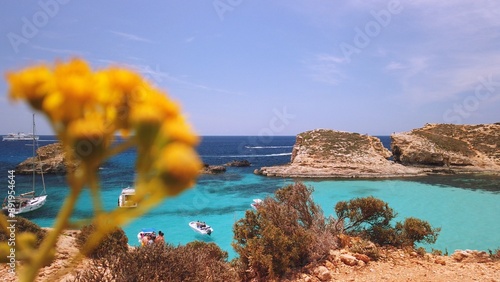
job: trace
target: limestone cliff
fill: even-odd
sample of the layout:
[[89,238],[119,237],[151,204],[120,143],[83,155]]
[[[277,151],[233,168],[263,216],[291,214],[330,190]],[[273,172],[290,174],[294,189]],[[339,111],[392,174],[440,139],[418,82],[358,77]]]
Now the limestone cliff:
[[63,149],[61,143],[54,143],[38,148],[36,152],[36,156],[29,158],[21,163],[16,167],[16,172],[22,174],[29,174],[33,172],[33,162],[35,165],[35,171],[38,173],[43,172],[44,174],[59,173],[65,173],[69,170],[73,170],[79,165],[76,163],[68,163],[64,155]]
[[[391,145],[392,153],[383,147],[378,138],[360,134],[321,129],[309,131],[297,135],[290,163],[282,166],[264,167],[254,173],[270,176],[295,177],[391,177],[414,176],[441,173],[451,174],[456,173],[474,173],[479,172],[500,173],[500,123],[493,124],[473,125],[428,124],[421,128],[408,132],[391,134]],[[392,156],[393,160],[388,160]]]
[[406,165],[422,165],[465,170],[500,170],[500,123],[494,124],[468,125],[438,124],[427,124],[421,128],[415,129],[409,132],[399,133],[391,135],[391,148],[394,155],[394,160]]
[[268,167],[263,167],[255,173],[270,176],[299,177],[385,177],[407,175],[417,175],[422,174],[421,170],[403,166],[388,160],[391,156],[391,152],[383,146],[380,140],[375,137],[353,133],[323,129],[318,129],[297,134],[295,145],[294,145],[290,164],[282,166]]

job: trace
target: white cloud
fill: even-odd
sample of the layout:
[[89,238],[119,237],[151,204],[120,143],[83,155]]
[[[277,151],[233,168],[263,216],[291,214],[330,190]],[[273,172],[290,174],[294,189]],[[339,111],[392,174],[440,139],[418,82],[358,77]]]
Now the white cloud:
[[347,77],[341,70],[339,66],[345,63],[346,59],[343,57],[339,57],[331,55],[325,54],[317,54],[313,59],[306,62],[306,65],[309,70],[310,75],[314,80],[333,85],[337,85]]
[[78,50],[64,49],[44,47],[37,45],[32,45],[32,47],[33,49],[45,51],[59,54],[76,55],[82,55],[88,53],[86,52]]
[[134,34],[127,33],[110,30],[109,31],[109,32],[119,36],[119,37],[123,38],[127,40],[143,42],[150,43],[154,42],[150,40],[136,35]]
[[498,88],[500,93],[500,74],[498,70],[498,65],[500,65],[500,54],[492,53],[484,54],[480,57],[471,56],[467,54],[454,54],[447,58],[441,58],[437,57],[429,58],[411,58],[405,63],[397,63],[391,62],[385,69],[391,68],[392,73],[396,76],[402,87],[402,95],[407,98],[413,103],[426,104],[441,101],[453,101],[467,95],[474,94],[476,88],[485,80],[491,79]]
[[182,77],[172,75],[167,72],[160,70],[160,66],[157,64],[153,67],[149,65],[141,64],[130,64],[118,62],[113,61],[105,59],[99,59],[98,62],[103,63],[107,65],[117,65],[131,69],[136,71],[142,74],[142,76],[152,83],[157,85],[161,83],[165,80],[178,84],[185,85],[189,87],[209,91],[214,93],[231,95],[246,96],[243,93],[224,89],[220,88],[192,82]]
[[409,68],[403,64],[403,63],[392,61],[384,68],[389,71],[395,70],[399,70]]

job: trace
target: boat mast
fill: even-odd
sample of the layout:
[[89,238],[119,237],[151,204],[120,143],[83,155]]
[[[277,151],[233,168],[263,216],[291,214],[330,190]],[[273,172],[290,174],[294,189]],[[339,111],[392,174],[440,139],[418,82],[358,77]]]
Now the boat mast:
[[[43,192],[39,195],[44,195],[46,194],[44,178],[43,170],[43,166],[42,164],[40,155],[34,155],[34,158],[37,158],[39,162],[40,166],[40,173],[42,182]],[[38,142],[38,138],[36,138],[35,120],[35,116],[33,113],[33,131],[34,149],[32,150],[35,150],[35,146],[37,149],[39,147]],[[35,145],[36,143],[36,146]],[[34,191],[34,188],[33,189]]]
[[32,175],[33,173],[32,182],[32,190],[35,191],[35,178],[36,174],[35,169],[36,165],[35,164],[36,157],[35,156],[35,136],[34,138],[35,130],[35,115],[33,112],[32,117],[32,134],[33,132],[32,141],[32,154],[33,158],[32,167]]

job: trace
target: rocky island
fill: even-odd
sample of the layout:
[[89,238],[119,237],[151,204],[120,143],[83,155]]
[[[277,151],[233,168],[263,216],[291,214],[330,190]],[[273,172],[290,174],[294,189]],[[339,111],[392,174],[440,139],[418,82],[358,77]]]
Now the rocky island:
[[295,144],[292,151],[291,162],[285,165],[269,167],[265,167],[255,170],[256,174],[281,177],[338,178],[380,178],[418,176],[436,173],[470,173],[481,172],[500,173],[500,123],[494,124],[478,125],[428,124],[421,128],[403,133],[394,133],[391,137],[391,146],[392,152],[384,148],[380,140],[376,137],[354,133],[324,129],[318,129],[304,132],[297,135]]
[[33,164],[35,164],[35,172],[39,173],[43,172],[45,174],[58,174],[56,173],[65,174],[68,170],[72,171],[76,169],[79,163],[75,162],[69,162],[65,156],[61,143],[54,143],[38,148],[36,151],[36,156],[29,158],[18,165],[15,169],[16,173],[23,174],[31,174],[33,171]]
[[[15,167],[16,172],[20,174],[31,174],[34,168],[36,173],[53,174],[64,174],[69,171],[73,171],[77,168],[78,164],[77,162],[69,162],[64,153],[61,143],[48,144],[37,149],[35,157],[30,157]],[[226,167],[244,167],[252,165],[248,160],[234,160],[222,165],[214,165],[204,164],[200,172],[202,174],[220,174],[226,172]]]

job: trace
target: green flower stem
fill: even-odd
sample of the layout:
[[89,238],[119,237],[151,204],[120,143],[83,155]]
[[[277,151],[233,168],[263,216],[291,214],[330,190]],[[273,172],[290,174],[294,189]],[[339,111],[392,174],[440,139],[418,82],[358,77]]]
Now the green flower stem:
[[52,251],[56,244],[59,236],[63,230],[65,228],[72,213],[76,202],[81,191],[82,186],[80,181],[78,187],[72,187],[70,195],[66,199],[58,215],[53,228],[43,241],[38,250],[34,255],[32,259],[23,270],[20,277],[20,282],[29,282],[34,281],[41,267],[43,267],[52,254]]
[[102,203],[100,195],[100,186],[98,177],[96,169],[93,168],[88,166],[87,169],[87,174],[89,177],[88,181],[89,181],[90,190],[92,199],[92,202],[94,207],[94,211],[96,216],[99,216],[103,211]]

